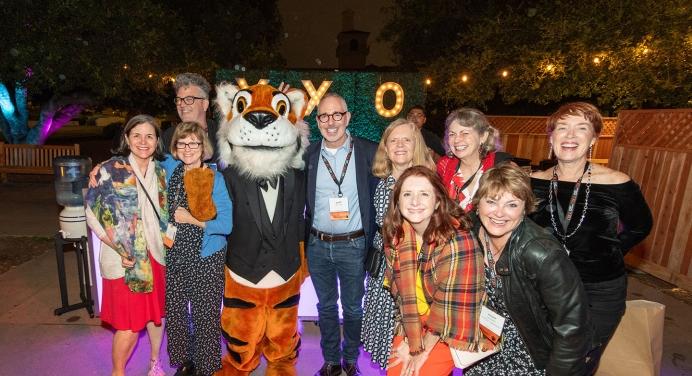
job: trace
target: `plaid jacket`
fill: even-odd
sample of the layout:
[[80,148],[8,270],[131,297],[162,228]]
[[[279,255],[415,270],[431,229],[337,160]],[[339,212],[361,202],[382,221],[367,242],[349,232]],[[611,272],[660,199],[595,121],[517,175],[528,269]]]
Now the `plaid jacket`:
[[[392,281],[390,289],[395,298],[401,314],[400,322],[404,328],[411,353],[422,349],[422,339],[421,334],[424,329],[440,336],[440,340],[452,347],[462,350],[475,350],[481,336],[478,323],[484,291],[483,253],[473,235],[468,231],[458,229],[454,237],[446,244],[437,247],[432,244],[425,244],[422,248],[420,262],[416,258],[415,236],[405,234],[412,229],[406,221],[404,227],[404,238],[386,247],[387,263],[387,280]],[[430,309],[426,323],[422,324],[416,307],[415,282],[417,270],[422,273],[423,290]]]

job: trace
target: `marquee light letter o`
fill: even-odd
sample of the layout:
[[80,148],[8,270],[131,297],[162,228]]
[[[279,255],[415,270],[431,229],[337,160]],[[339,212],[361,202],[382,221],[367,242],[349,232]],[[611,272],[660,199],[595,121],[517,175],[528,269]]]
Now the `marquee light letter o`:
[[[404,92],[402,88],[398,83],[394,82],[385,82],[379,86],[376,92],[375,99],[375,107],[377,111],[381,116],[389,118],[395,116],[399,114],[403,108],[404,100]],[[396,101],[393,107],[390,109],[385,108],[383,104],[383,99],[385,92],[392,90],[396,96]]]

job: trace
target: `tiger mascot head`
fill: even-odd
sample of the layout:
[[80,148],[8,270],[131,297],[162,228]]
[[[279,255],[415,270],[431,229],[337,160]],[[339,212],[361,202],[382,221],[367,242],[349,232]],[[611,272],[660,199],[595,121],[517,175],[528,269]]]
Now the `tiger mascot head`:
[[291,168],[304,169],[302,155],[308,144],[306,124],[302,121],[308,100],[304,91],[297,89],[290,89],[285,93],[269,85],[259,84],[242,89],[228,83],[221,83],[216,87],[217,95],[216,104],[221,114],[218,136],[220,160],[228,166],[234,166],[244,175],[256,180],[277,177],[283,174]]

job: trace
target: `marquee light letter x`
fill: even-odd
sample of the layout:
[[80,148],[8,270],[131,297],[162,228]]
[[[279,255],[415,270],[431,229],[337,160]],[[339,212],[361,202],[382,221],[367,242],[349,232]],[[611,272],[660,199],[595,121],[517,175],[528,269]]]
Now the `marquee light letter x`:
[[305,116],[309,115],[312,111],[319,103],[319,102],[326,92],[331,85],[333,81],[323,81],[320,85],[318,90],[315,89],[313,84],[312,84],[311,80],[301,80],[302,84],[311,98],[306,109]]

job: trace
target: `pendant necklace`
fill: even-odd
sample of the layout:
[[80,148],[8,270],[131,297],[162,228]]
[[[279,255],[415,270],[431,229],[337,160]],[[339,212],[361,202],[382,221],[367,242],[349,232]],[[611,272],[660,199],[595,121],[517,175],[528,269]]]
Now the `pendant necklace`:
[[[490,244],[489,238],[487,233],[484,229],[484,238],[486,253],[488,261],[488,265],[490,270],[490,283],[493,288],[497,288],[498,283],[497,282],[497,274],[495,270],[495,262]],[[500,253],[498,250],[498,255]]]

